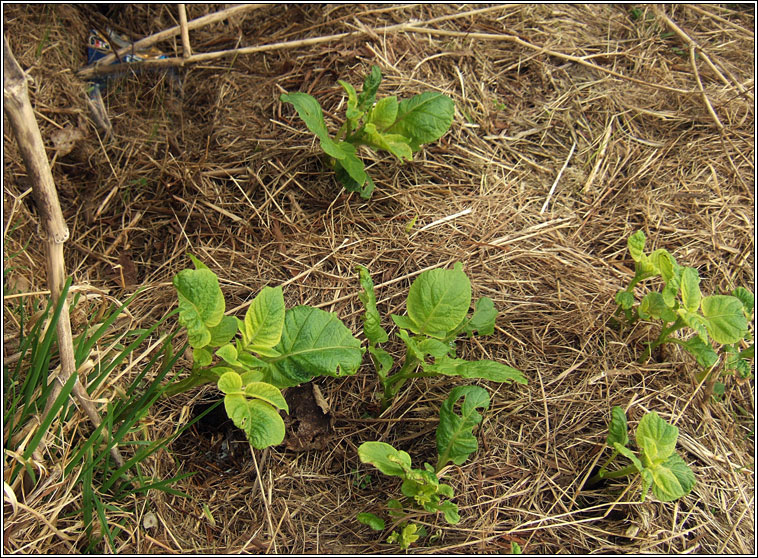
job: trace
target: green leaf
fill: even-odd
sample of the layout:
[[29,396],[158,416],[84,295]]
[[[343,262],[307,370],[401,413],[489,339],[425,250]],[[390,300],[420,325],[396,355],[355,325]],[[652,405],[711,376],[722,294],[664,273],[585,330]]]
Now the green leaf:
[[454,356],[456,349],[449,344],[439,340],[431,338],[423,338],[417,345],[418,348],[422,355],[421,359],[425,358],[428,355],[436,359],[442,358],[446,356]]
[[297,92],[287,94],[283,94],[279,97],[282,102],[291,103],[295,108],[298,114],[310,131],[318,137],[323,151],[327,154],[336,159],[340,160],[345,158],[345,152],[330,136],[327,130],[323,115],[322,109],[317,100],[307,93]]
[[382,130],[387,128],[395,122],[398,112],[398,102],[396,96],[390,96],[379,100],[369,114],[367,124],[371,124],[375,126],[375,129]]
[[385,524],[384,520],[372,513],[364,512],[357,514],[356,519],[361,523],[368,526],[372,529],[376,531],[381,531],[385,529]]
[[420,330],[416,323],[408,316],[400,316],[392,314],[390,317],[396,325],[400,328],[405,330],[409,330],[417,334],[421,334]]
[[216,355],[222,359],[228,364],[232,366],[243,367],[242,363],[239,362],[238,357],[238,353],[234,345],[229,343],[219,348],[216,352]]
[[454,525],[460,523],[460,517],[457,505],[450,501],[445,501],[439,505],[438,509],[442,512],[445,519],[448,524]]
[[342,80],[338,80],[339,85],[341,85],[347,94],[348,98],[346,114],[351,130],[356,128],[358,124],[358,120],[362,117],[364,113],[358,109],[357,93],[352,85]]
[[691,312],[695,312],[699,309],[702,296],[701,291],[699,286],[700,282],[700,278],[697,271],[693,268],[689,267],[685,267],[682,272],[681,281],[681,294],[684,307]]
[[649,412],[640,421],[637,427],[635,435],[637,445],[640,449],[643,457],[642,462],[647,466],[663,463],[667,459],[674,453],[679,431],[677,427],[669,424],[665,421],[655,412]]
[[652,473],[650,469],[644,468],[640,472],[642,480],[641,502],[644,502],[650,487],[654,484],[655,480]]
[[674,308],[676,303],[676,297],[680,289],[681,279],[684,268],[675,265],[673,274],[667,281],[661,293],[665,303],[669,308]]
[[237,319],[231,316],[223,316],[221,322],[215,326],[208,328],[212,336],[208,346],[215,347],[219,347],[229,342],[234,337],[238,330]]
[[240,375],[232,371],[225,373],[218,378],[218,386],[219,390],[226,394],[242,393],[241,392],[243,381]]
[[306,306],[298,306],[286,311],[281,341],[275,348],[280,356],[267,360],[266,380],[279,388],[294,386],[306,382],[316,376],[341,376],[354,374],[361,365],[363,354],[360,342],[340,320],[336,314]]
[[250,369],[257,368],[264,368],[267,366],[266,362],[260,359],[249,353],[244,352],[238,346],[238,351],[237,358],[240,363],[246,368]]
[[411,285],[406,303],[408,316],[416,325],[418,329],[417,333],[422,333],[429,336],[442,339],[455,329],[465,318],[471,303],[471,285],[467,276],[462,270],[459,263],[454,269],[436,269],[423,272]]
[[279,353],[273,348],[280,342],[285,318],[285,303],[281,286],[273,288],[267,286],[262,289],[254,299],[247,310],[244,321],[244,331],[243,338],[246,350],[252,351],[264,356],[276,357]]
[[464,327],[463,331],[470,336],[476,331],[479,335],[486,336],[494,333],[495,320],[498,314],[493,301],[488,297],[483,297],[478,299],[475,305],[475,310],[471,318]]
[[[335,168],[336,178],[347,191],[356,192],[364,199],[369,199],[375,187],[372,178],[363,171],[365,178],[362,183],[353,178],[340,161],[335,161]],[[351,157],[347,163],[353,174],[361,178],[361,169],[363,169],[363,163],[356,157]]]
[[665,249],[658,249],[650,254],[649,258],[659,270],[661,275],[665,282],[667,282],[674,276],[677,265],[675,260],[671,254]]
[[738,287],[734,289],[732,294],[741,301],[745,313],[748,320],[752,318],[754,310],[754,297],[753,293],[749,290],[743,287]]
[[391,517],[396,519],[403,516],[403,507],[400,501],[394,498],[388,500],[387,503],[388,513]]
[[515,541],[511,541],[511,552],[509,553],[516,555],[521,555],[522,553],[522,549],[520,545]]
[[750,363],[744,358],[740,358],[734,363],[734,368],[738,376],[743,379],[752,379],[752,368]]
[[364,132],[368,145],[376,149],[382,149],[388,151],[397,157],[401,162],[406,161],[411,161],[413,157],[413,152],[409,143],[411,140],[399,134],[387,134],[379,132],[374,124],[368,122],[364,128]]
[[206,367],[210,365],[212,361],[212,352],[205,347],[201,348],[193,348],[193,360],[194,366],[199,367]]
[[219,285],[217,276],[208,269],[186,269],[179,272],[173,279],[173,284],[177,291],[179,303],[179,323],[187,328],[189,344],[194,348],[202,348],[210,343],[212,336],[209,328],[218,325],[223,318],[225,307],[224,298]]
[[[259,370],[254,369],[252,370],[248,370],[240,373],[244,385],[256,382],[262,381],[264,377],[263,373]],[[242,358],[239,359],[242,360]]]
[[388,341],[388,334],[381,325],[381,318],[376,306],[376,299],[373,282],[366,267],[359,265],[356,268],[359,274],[359,282],[364,291],[359,294],[359,298],[364,306],[365,312],[363,316],[363,328],[364,334],[371,344],[383,343]]
[[394,364],[392,356],[384,349],[377,347],[369,347],[370,354],[374,356],[378,365],[376,371],[381,379],[385,379],[391,370]]
[[643,231],[639,230],[629,237],[627,244],[630,255],[635,262],[641,262],[644,255],[644,250],[646,238]]
[[717,363],[718,359],[718,355],[714,350],[710,344],[703,341],[700,336],[695,336],[684,342],[684,348],[694,356],[698,364],[706,370],[709,369]]
[[283,420],[276,409],[266,402],[256,398],[248,399],[242,394],[227,394],[224,399],[224,403],[227,414],[234,424],[245,432],[250,443],[254,448],[259,449],[282,443],[285,433],[285,426]]
[[707,320],[697,312],[690,312],[682,308],[677,311],[687,326],[693,329],[704,343],[708,343],[708,337]]
[[400,533],[396,530],[391,533],[387,540],[388,543],[393,543],[398,544],[402,549],[406,550],[415,542],[420,538],[422,530],[417,524],[410,523],[401,527]]
[[722,344],[733,344],[743,339],[748,330],[748,324],[743,309],[743,303],[736,297],[725,295],[714,295],[703,298],[701,304],[702,312],[706,319],[705,325],[712,339],[716,342]]
[[609,432],[605,443],[612,448],[617,443],[623,446],[627,446],[629,441],[628,434],[628,428],[626,416],[624,410],[619,406],[613,406],[611,413],[611,420],[609,426]]
[[397,450],[389,444],[382,442],[363,442],[358,449],[358,454],[361,462],[371,464],[383,473],[391,476],[406,477],[406,472],[411,469],[411,456],[406,452],[401,450]]
[[670,307],[666,303],[662,295],[657,292],[653,291],[646,294],[641,301],[638,311],[639,315],[642,319],[648,319],[651,317],[662,319],[667,322],[671,322],[676,319],[676,315]]
[[626,290],[621,290],[617,292],[615,297],[615,301],[622,309],[627,310],[631,309],[634,305],[635,301],[634,294]]
[[645,468],[641,461],[637,457],[632,451],[624,446],[617,442],[613,442],[613,447],[617,452],[631,460],[638,472],[642,472]]
[[249,382],[245,387],[244,393],[246,397],[255,398],[264,401],[272,406],[289,413],[288,405],[284,397],[279,389],[272,385],[264,382]]
[[448,131],[452,123],[455,110],[455,104],[449,97],[437,92],[428,91],[402,101],[398,107],[397,120],[386,132],[399,134],[412,140],[411,145],[415,152],[421,144],[429,143],[437,140]]
[[401,338],[404,342],[407,349],[408,354],[421,361],[424,359],[425,355],[418,342],[417,341],[418,337],[413,337],[409,336],[405,330],[401,329],[397,331],[397,336]]
[[[478,447],[477,440],[471,430],[483,420],[477,409],[485,410],[489,408],[490,398],[486,390],[477,386],[458,386],[453,389],[440,408],[440,421],[436,433],[438,457],[437,469],[439,469],[450,461],[460,466]],[[457,402],[463,398],[460,408],[460,414],[456,414],[455,409]]]
[[365,112],[373,106],[378,88],[382,80],[382,76],[380,68],[374,64],[371,68],[370,72],[364,80],[362,91],[357,100],[359,110]]
[[209,269],[207,265],[206,265],[196,257],[193,255],[188,253],[187,255],[193,263],[196,269]]
[[498,382],[514,382],[526,385],[528,381],[519,370],[513,368],[491,360],[469,361],[457,358],[445,357],[437,360],[432,364],[424,364],[425,371],[451,376],[459,376],[465,378],[478,378]]
[[674,453],[667,458],[664,462],[650,469],[653,481],[652,488],[654,496],[661,501],[668,502],[681,498],[690,492],[694,486],[696,481],[694,474],[690,468],[678,454]]
[[363,186],[367,179],[367,176],[364,169],[364,164],[362,160],[357,157],[355,146],[347,142],[341,142],[337,145],[343,155],[338,162],[340,166],[358,186]]

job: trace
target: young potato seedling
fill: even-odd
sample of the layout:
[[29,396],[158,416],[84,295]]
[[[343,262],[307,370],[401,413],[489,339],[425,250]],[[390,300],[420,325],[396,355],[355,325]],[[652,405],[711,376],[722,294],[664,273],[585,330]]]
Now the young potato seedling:
[[460,335],[489,335],[493,333],[497,312],[491,299],[485,296],[477,300],[473,314],[468,318],[472,297],[471,284],[460,262],[451,269],[437,269],[425,271],[411,284],[406,303],[407,315],[390,315],[398,329],[397,336],[405,343],[406,351],[403,363],[399,370],[391,374],[394,363],[392,356],[378,345],[389,340],[388,334],[381,325],[381,318],[377,309],[373,283],[366,267],[357,266],[362,292],[359,296],[364,305],[364,333],[368,341],[368,349],[383,388],[382,409],[387,408],[407,380],[420,377],[456,376],[464,378],[476,378],[498,382],[527,384],[527,380],[519,370],[492,360],[469,361],[456,357],[455,339]]
[[[438,475],[447,463],[452,462],[459,465],[478,449],[478,443],[472,432],[473,428],[483,420],[477,409],[487,410],[491,401],[486,390],[477,386],[459,386],[454,388],[440,409],[440,422],[436,431],[438,457],[437,464],[434,468],[428,463],[424,463],[424,469],[412,469],[410,454],[396,449],[391,445],[383,442],[364,442],[358,449],[359,457],[363,463],[371,464],[385,474],[402,478],[401,491],[412,507],[421,509],[429,513],[441,512],[448,524],[457,524],[460,520],[457,505],[448,499],[454,496],[452,487],[439,481]],[[387,505],[389,517],[397,521],[397,529],[392,531],[386,542],[399,544],[404,550],[426,534],[423,526],[404,520],[403,503],[392,498]],[[385,530],[385,520],[372,513],[359,513],[357,520],[377,531]],[[461,399],[460,412],[454,410]]]
[[316,135],[322,149],[329,158],[329,164],[335,170],[338,181],[349,191],[358,192],[362,198],[369,199],[375,187],[373,180],[365,171],[363,162],[358,156],[358,148],[363,145],[378,150],[388,151],[401,162],[410,161],[421,145],[436,141],[450,129],[455,109],[454,102],[444,94],[429,91],[401,101],[393,96],[376,100],[377,91],[382,79],[381,71],[378,66],[372,66],[370,73],[365,79],[361,93],[357,93],[352,85],[342,80],[338,81],[347,95],[346,119],[334,137],[329,134],[319,102],[309,94],[300,92],[286,93],[280,96],[280,101],[292,104],[310,131]]
[[[752,378],[750,359],[754,359],[754,341],[748,326],[752,323],[754,308],[754,294],[744,287],[736,287],[730,295],[703,296],[700,289],[700,276],[695,268],[679,266],[672,255],[666,249],[658,249],[649,254],[644,252],[646,239],[643,231],[637,231],[628,240],[628,249],[635,263],[635,274],[626,289],[620,290],[614,299],[618,305],[617,314],[623,312],[630,324],[640,319],[647,320],[654,319],[662,321],[661,332],[656,339],[648,343],[645,351],[639,360],[644,363],[656,348],[665,343],[679,344],[692,355],[704,371],[697,379],[702,380],[721,360],[723,373],[734,375],[740,380]],[[664,286],[660,291],[650,291],[637,304],[634,289],[642,281],[651,278],[661,278]],[[687,326],[696,334],[685,340],[673,335]],[[721,345],[720,354],[713,349],[713,343]]]
[[[424,377],[454,376],[526,384],[527,380],[519,370],[492,360],[468,361],[457,357],[455,340],[460,335],[488,335],[493,333],[497,312],[491,299],[485,296],[476,301],[473,314],[468,316],[472,301],[471,284],[460,262],[451,269],[426,270],[411,284],[406,303],[407,314],[390,316],[398,328],[397,334],[407,349],[400,369],[393,373],[394,361],[391,355],[378,344],[389,341],[389,335],[381,324],[373,282],[366,267],[357,266],[362,291],[359,296],[365,308],[363,329],[374,366],[383,390],[381,401],[382,409],[387,409],[404,384],[410,379]],[[447,522],[453,525],[459,521],[458,508],[453,502],[441,498],[453,498],[452,487],[439,483],[438,475],[449,462],[460,465],[479,447],[471,430],[483,420],[478,411],[489,409],[490,399],[486,389],[476,386],[456,386],[440,407],[440,421],[436,432],[438,460],[435,468],[425,462],[424,469],[412,469],[410,455],[382,442],[365,442],[358,449],[361,462],[372,464],[382,472],[402,479],[401,492],[411,503],[429,513],[442,512]],[[389,535],[387,542],[399,544],[403,549],[425,535],[423,527],[404,520],[403,505],[393,498],[387,505],[390,516],[395,519],[397,528]],[[358,520],[376,530],[385,530],[385,521],[374,513],[358,514]]]
[[216,275],[195,257],[190,256],[196,268],[182,270],[173,279],[179,302],[179,323],[187,329],[189,343],[193,351],[193,368],[189,378],[167,388],[164,394],[171,395],[214,381],[224,396],[225,410],[234,423],[245,432],[252,447],[260,449],[283,442],[285,428],[279,410],[288,411],[288,406],[280,390],[307,382],[318,376],[342,376],[354,374],[361,365],[364,352],[358,341],[335,314],[302,305],[286,310],[281,287],[264,287],[252,301],[243,320],[225,315],[225,302]]
[[[641,501],[643,501],[651,487],[655,497],[662,502],[668,502],[681,498],[689,493],[695,485],[695,478],[693,472],[675,450],[679,432],[678,428],[667,423],[654,412],[647,413],[640,421],[635,433],[636,444],[640,453],[639,457],[628,448],[629,440],[626,416],[622,408],[617,406],[612,409],[612,416],[606,443],[613,451],[611,456],[600,469],[598,473],[588,480],[586,486],[592,487],[604,479],[613,479],[625,477],[634,474],[640,474],[642,481]],[[632,461],[631,465],[615,471],[608,471],[608,467],[620,454]]]

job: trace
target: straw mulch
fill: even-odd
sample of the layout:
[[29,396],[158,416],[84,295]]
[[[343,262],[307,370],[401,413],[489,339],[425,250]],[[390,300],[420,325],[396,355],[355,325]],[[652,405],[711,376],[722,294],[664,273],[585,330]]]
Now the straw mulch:
[[[356,334],[361,326],[355,264],[368,266],[376,282],[380,311],[402,313],[408,285],[421,270],[463,262],[477,296],[490,296],[500,311],[495,335],[463,344],[466,356],[501,360],[525,372],[529,386],[487,386],[494,401],[477,434],[481,448],[468,462],[447,472],[463,520],[451,527],[439,517],[421,517],[432,537],[411,552],[452,553],[505,553],[516,540],[527,553],[754,553],[754,382],[727,381],[725,401],[716,404],[695,381],[696,364],[688,354],[670,347],[642,366],[635,361],[658,328],[649,322],[621,330],[611,327],[615,294],[634,274],[625,240],[637,229],[645,230],[649,247],[665,247],[683,264],[698,268],[704,293],[728,292],[739,284],[754,290],[754,14],[752,6],[508,5],[499,6],[267,5],[190,33],[196,53],[369,29],[369,33],[309,46],[284,48],[193,65],[171,74],[154,72],[113,79],[104,93],[115,136],[110,143],[99,138],[85,108],[86,83],[79,79],[89,26],[104,21],[84,5],[4,5],[5,33],[18,60],[32,77],[31,93],[71,234],[65,257],[76,283],[123,301],[140,286],[143,290],[130,307],[132,327],[154,323],[177,305],[170,279],[196,255],[219,276],[229,310],[241,307],[265,285],[283,285],[287,305],[310,304],[336,312]],[[147,462],[149,472],[159,478],[196,471],[178,485],[191,499],[156,493],[131,503],[118,544],[125,553],[389,553],[398,551],[354,519],[357,511],[377,512],[400,485],[359,462],[355,449],[362,441],[383,440],[411,453],[416,467],[433,458],[437,409],[453,380],[417,380],[402,391],[390,412],[374,420],[377,384],[368,364],[353,378],[315,380],[329,405],[330,437],[303,449],[291,443],[251,455],[234,432],[226,442],[237,449],[220,454],[221,432],[195,430]],[[377,189],[369,202],[343,192],[319,158],[318,145],[291,108],[277,100],[283,91],[308,91],[322,103],[330,130],[337,131],[345,106],[338,78],[359,85],[372,64],[379,64],[385,77],[378,94],[405,97],[427,90],[444,91],[458,107],[451,131],[401,166],[388,154],[364,153]],[[698,478],[693,492],[678,502],[639,501],[640,483],[611,482],[603,490],[581,491],[583,481],[602,458],[610,408],[627,408],[631,426],[653,409],[680,428],[678,449]],[[5,551],[59,553],[85,546],[81,523],[64,515],[80,498],[59,477],[16,512],[5,506]],[[4,129],[4,222],[6,258],[30,240],[20,269],[7,280],[29,292],[45,290],[44,263],[27,179],[13,137]],[[125,5],[109,15],[111,22],[139,38],[178,24],[172,5]],[[208,387],[159,403],[145,426],[153,438],[167,436],[192,416],[192,405],[218,396]],[[66,125],[83,131],[71,153],[57,155],[50,137]],[[370,30],[411,20],[436,31],[378,34]],[[187,5],[190,20],[222,8],[214,5]],[[158,46],[173,55],[181,45],[178,36]],[[688,46],[671,22],[696,44],[694,64]],[[423,230],[423,226],[466,210],[471,212]],[[143,517],[154,512],[158,524],[145,530]],[[387,347],[399,357],[402,344],[394,339]],[[12,343],[13,324],[6,319],[6,342]],[[574,145],[574,154],[550,192]],[[100,395],[114,397],[114,384]]]

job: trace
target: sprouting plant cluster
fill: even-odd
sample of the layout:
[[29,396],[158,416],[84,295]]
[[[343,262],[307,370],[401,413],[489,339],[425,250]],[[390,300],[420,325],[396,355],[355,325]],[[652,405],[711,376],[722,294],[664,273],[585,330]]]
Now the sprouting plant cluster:
[[[478,298],[470,317],[472,294],[470,280],[462,269],[462,264],[458,263],[451,269],[425,270],[411,285],[406,302],[406,315],[390,315],[397,328],[397,336],[406,347],[402,365],[395,373],[392,355],[378,345],[389,340],[389,335],[381,324],[381,317],[377,309],[373,282],[366,267],[358,266],[359,280],[364,291],[359,295],[364,305],[364,333],[377,376],[383,388],[382,407],[386,408],[409,379],[423,377],[456,376],[463,378],[475,378],[504,383],[528,383],[520,371],[499,362],[490,360],[469,361],[456,356],[456,338],[460,336],[489,335],[493,333],[497,314],[493,301],[487,297]],[[456,504],[449,500],[454,496],[452,487],[439,481],[438,476],[445,465],[452,462],[460,466],[479,447],[472,431],[483,419],[478,410],[489,409],[490,396],[482,386],[456,386],[440,408],[439,424],[436,432],[437,456],[436,468],[425,462],[423,469],[413,469],[410,455],[384,442],[365,442],[357,449],[361,462],[372,464],[383,473],[402,478],[401,493],[412,506],[430,513],[441,512],[448,524],[456,524],[460,519]],[[387,504],[387,512],[398,524],[386,541],[399,544],[403,550],[425,534],[424,526],[404,520],[403,502],[391,498]],[[361,513],[357,519],[376,530],[385,530],[385,521],[374,513]]]
[[[362,362],[366,350],[336,315],[307,305],[286,309],[281,288],[264,287],[252,301],[243,319],[225,315],[225,301],[216,275],[194,256],[190,256],[196,269],[181,270],[173,280],[179,302],[179,321],[185,328],[194,358],[190,377],[165,389],[167,394],[174,394],[208,383],[215,383],[224,396],[224,408],[234,424],[245,432],[252,447],[260,449],[283,442],[286,428],[279,411],[290,411],[281,390],[304,383],[318,376],[342,376],[356,373]],[[382,391],[381,408],[387,409],[409,379],[424,377],[455,377],[524,384],[528,382],[520,371],[494,360],[466,360],[456,356],[456,337],[493,334],[497,312],[491,299],[484,297],[477,300],[470,316],[473,288],[460,263],[451,269],[425,270],[410,286],[405,315],[391,315],[406,349],[402,364],[395,372],[394,358],[378,344],[389,341],[376,305],[374,286],[367,268],[358,265],[358,280],[363,289],[359,296],[364,305],[364,332]],[[441,512],[448,523],[458,523],[459,517],[451,486],[441,482],[438,476],[447,463],[461,464],[479,447],[472,430],[483,420],[479,411],[490,407],[488,390],[476,385],[461,385],[454,387],[440,409],[440,417],[436,435],[438,456],[436,467],[426,464],[423,469],[413,469],[409,454],[381,441],[364,442],[359,449],[360,459],[377,467],[383,473],[402,478],[401,491],[410,504],[430,513]],[[392,498],[387,506],[391,517],[400,517],[400,525],[387,538],[405,548],[424,534],[422,526],[401,519],[407,515],[403,503]],[[360,514],[358,519],[375,528],[384,529],[384,520],[369,512]]]
[[[673,256],[666,249],[658,249],[650,253],[645,253],[646,236],[639,230],[628,238],[628,250],[635,263],[635,274],[626,288],[618,292],[615,299],[619,306],[617,313],[623,312],[628,322],[633,323],[640,319],[658,321],[662,324],[659,336],[649,343],[639,362],[645,362],[657,347],[665,343],[672,343],[681,346],[693,356],[702,370],[697,379],[702,380],[719,367],[722,375],[731,375],[742,381],[753,378],[751,361],[754,357],[754,341],[749,326],[753,320],[754,308],[754,294],[742,286],[735,287],[730,295],[716,295],[704,296],[701,291],[699,274],[695,268],[678,265]],[[657,279],[662,285],[661,290],[650,290],[638,303],[635,297],[635,287],[646,279]],[[687,328],[695,333],[688,338],[677,337],[676,333]],[[724,384],[716,381],[714,387],[716,395],[723,394]],[[719,345],[718,352],[714,345]]]
[[[290,411],[281,390],[324,376],[338,377],[357,373],[367,351],[378,381],[382,412],[392,406],[408,380],[449,377],[509,384],[528,384],[521,371],[495,360],[468,360],[458,356],[458,338],[493,335],[498,312],[488,296],[472,301],[472,285],[461,264],[422,272],[410,285],[403,315],[389,315],[397,338],[406,351],[398,361],[383,345],[391,340],[378,309],[375,288],[368,269],[356,266],[363,312],[364,346],[335,314],[304,305],[286,309],[281,287],[264,287],[251,302],[243,319],[226,315],[224,298],[216,274],[191,255],[195,268],[182,270],[173,280],[179,300],[179,323],[186,328],[194,364],[189,378],[166,387],[165,394],[178,393],[202,384],[215,383],[223,394],[226,413],[247,435],[251,447],[259,449],[282,443],[286,430],[281,414]],[[701,367],[700,381],[717,369],[741,380],[750,379],[754,345],[750,327],[753,317],[754,295],[744,287],[736,287],[730,295],[702,295],[697,269],[680,266],[664,248],[645,253],[645,236],[640,230],[628,239],[628,249],[635,263],[635,274],[627,287],[616,294],[617,315],[623,314],[629,322],[656,320],[662,323],[659,336],[647,344],[641,363],[665,342],[683,346]],[[452,99],[432,91],[401,101],[394,96],[376,100],[382,72],[374,65],[360,93],[345,81],[338,81],[347,95],[346,119],[335,136],[329,135],[321,106],[312,96],[299,92],[282,94],[281,101],[291,104],[317,139],[343,187],[369,199],[375,186],[358,155],[360,145],[388,151],[401,161],[409,161],[423,144],[438,140],[450,127],[455,109]],[[359,460],[400,481],[402,498],[389,499],[381,515],[368,511],[357,514],[358,521],[378,531],[389,531],[386,540],[405,549],[428,534],[417,518],[426,514],[441,514],[448,524],[457,524],[460,517],[452,486],[442,481],[450,463],[461,465],[479,448],[474,432],[490,405],[489,391],[478,385],[455,385],[441,405],[436,433],[437,464],[414,468],[410,454],[383,441],[366,441],[358,447]],[[664,503],[686,496],[695,485],[695,475],[675,449],[679,431],[653,411],[645,414],[635,429],[636,452],[631,449],[626,416],[621,407],[613,407],[606,443],[613,453],[587,485],[638,474],[642,481],[642,501],[650,490]],[[635,288],[648,278],[661,289],[648,291],[638,303]],[[608,469],[620,455],[632,463],[618,470]],[[693,332],[688,338],[681,335],[686,327]]]
[[299,385],[319,376],[341,376],[354,374],[361,365],[363,354],[361,344],[335,314],[307,306],[286,309],[281,287],[264,287],[252,301],[243,319],[225,315],[225,301],[216,275],[192,255],[195,269],[184,269],[173,280],[179,300],[179,321],[187,330],[189,343],[193,352],[193,367],[190,378],[168,389],[167,393],[178,393],[199,385],[215,382],[224,396],[224,408],[234,424],[245,432],[252,446],[259,449],[282,443],[285,433],[285,426],[279,410],[288,411],[288,405],[280,389]]
[[[615,479],[639,473],[642,479],[642,491],[641,498],[643,502],[651,487],[656,498],[665,502],[676,500],[688,494],[696,484],[694,474],[684,460],[676,453],[675,448],[679,433],[678,428],[665,422],[656,412],[647,413],[639,422],[635,434],[636,444],[640,453],[639,457],[628,447],[629,442],[627,419],[622,407],[613,407],[606,443],[613,451],[611,456],[594,476],[588,480],[587,485],[591,487],[604,479]],[[610,473],[607,468],[620,455],[628,458],[633,464]]]
[[363,199],[369,199],[376,185],[365,171],[364,163],[358,156],[359,147],[364,146],[389,152],[401,162],[410,161],[422,145],[436,141],[450,129],[456,107],[452,99],[441,93],[428,91],[401,101],[394,95],[377,100],[376,95],[383,76],[379,67],[374,65],[364,81],[360,95],[352,85],[342,80],[338,81],[347,94],[346,113],[344,122],[334,137],[329,134],[324,118],[322,107],[314,97],[304,92],[285,93],[280,96],[281,101],[292,104],[308,128],[319,140],[321,148],[328,157],[329,164],[335,171],[337,179],[348,191],[358,192]]

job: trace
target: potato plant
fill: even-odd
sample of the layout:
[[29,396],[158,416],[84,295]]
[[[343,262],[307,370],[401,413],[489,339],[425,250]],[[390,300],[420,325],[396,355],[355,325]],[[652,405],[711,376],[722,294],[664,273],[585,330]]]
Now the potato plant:
[[[754,359],[754,342],[749,326],[753,319],[754,297],[752,292],[741,286],[734,289],[731,295],[719,295],[703,296],[700,287],[700,278],[696,268],[679,266],[673,256],[665,249],[658,249],[650,253],[645,253],[645,234],[638,230],[628,240],[628,249],[635,263],[635,274],[627,287],[616,294],[615,301],[619,305],[617,313],[623,312],[628,322],[633,323],[639,319],[660,321],[662,325],[659,336],[647,344],[646,350],[640,358],[640,362],[646,361],[657,347],[665,343],[673,343],[681,346],[691,354],[703,370],[699,379],[710,373],[721,360],[722,373],[731,374],[742,380],[752,378],[750,359]],[[655,278],[662,280],[663,285],[660,291],[651,290],[637,303],[635,296],[635,287],[644,280]],[[678,337],[675,333],[685,328],[694,331],[694,335],[686,339]],[[720,346],[719,353],[714,348],[714,343]]]
[[[594,476],[587,481],[586,486],[590,488],[604,479],[616,479],[638,474],[642,477],[642,487],[641,502],[645,500],[647,494],[651,488],[655,497],[660,501],[667,502],[681,498],[689,493],[695,485],[695,478],[693,472],[680,456],[676,453],[675,448],[679,433],[678,428],[667,423],[654,412],[647,413],[640,421],[635,432],[636,444],[639,450],[639,457],[627,447],[629,443],[627,419],[623,409],[617,406],[612,409],[612,416],[606,443],[613,451],[611,456]],[[608,467],[620,454],[632,461],[632,465],[610,472]]]
[[225,315],[225,302],[216,275],[195,257],[190,256],[196,268],[182,270],[172,279],[179,301],[179,323],[186,328],[193,355],[193,367],[189,378],[167,388],[166,394],[180,393],[199,385],[215,382],[224,396],[225,410],[234,423],[245,432],[252,447],[260,449],[283,442],[285,428],[279,410],[289,411],[281,389],[298,385],[319,376],[342,376],[354,374],[361,365],[364,351],[360,343],[336,315],[313,307],[302,306],[286,309],[281,287],[264,287],[252,301],[243,319]]
[[[405,382],[413,378],[452,376],[481,379],[498,382],[527,384],[527,380],[520,371],[499,362],[488,360],[469,361],[456,356],[456,339],[461,335],[489,335],[493,333],[497,312],[491,299],[485,296],[477,300],[473,313],[468,316],[472,300],[471,283],[459,262],[451,269],[426,270],[411,284],[406,302],[406,315],[390,315],[398,329],[396,335],[405,344],[405,355],[399,369],[393,372],[394,360],[388,351],[377,345],[389,341],[389,333],[382,327],[373,283],[367,269],[361,265],[357,268],[363,292],[359,295],[365,309],[363,330],[379,381],[382,387],[381,405],[384,410],[389,407]],[[459,523],[458,507],[449,499],[454,496],[451,486],[439,482],[438,475],[449,462],[460,465],[479,447],[472,429],[483,420],[478,410],[486,410],[490,404],[489,393],[482,386],[455,386],[440,408],[440,421],[436,432],[437,452],[436,468],[425,462],[423,469],[412,469],[410,454],[383,442],[364,442],[358,450],[361,461],[373,465],[382,472],[402,479],[401,491],[411,506],[429,513],[441,513],[449,524]],[[405,520],[404,504],[392,498],[387,505],[387,511],[398,527],[389,534],[386,542],[398,544],[404,549],[425,535],[424,526]],[[372,513],[360,513],[357,520],[379,531],[386,529],[384,519]]]
[[358,192],[363,199],[369,199],[376,185],[365,171],[364,163],[358,156],[359,146],[367,146],[373,149],[388,151],[401,162],[410,161],[422,145],[438,140],[451,126],[455,109],[454,102],[442,93],[428,91],[401,101],[392,96],[376,100],[377,91],[382,79],[379,66],[372,66],[370,73],[364,80],[362,91],[359,95],[352,85],[342,80],[337,81],[347,93],[346,114],[344,122],[334,137],[328,133],[320,103],[309,94],[301,92],[285,93],[280,96],[280,101],[292,104],[310,131],[316,135],[331,167],[335,170],[337,179],[348,191]]
[[[454,495],[452,487],[439,481],[438,476],[446,464],[450,462],[460,465],[479,447],[472,430],[483,419],[478,409],[486,410],[490,403],[489,392],[478,386],[456,386],[440,408],[440,421],[436,432],[438,460],[435,468],[426,462],[423,469],[413,469],[410,456],[407,452],[395,449],[392,445],[382,442],[365,442],[358,448],[358,455],[362,462],[371,464],[383,473],[402,479],[401,492],[411,506],[432,513],[441,512],[448,524],[457,524],[460,520],[457,505],[450,500]],[[388,535],[387,542],[399,544],[403,550],[426,534],[423,526],[405,520],[404,504],[400,500],[390,499],[387,504],[387,512],[390,518],[396,520],[397,528]],[[375,513],[358,513],[357,520],[378,531],[385,530],[385,521]],[[459,411],[455,411],[460,401]]]
[[469,361],[456,356],[456,339],[462,335],[489,335],[493,334],[497,311],[491,298],[483,297],[477,300],[472,315],[468,316],[472,299],[471,283],[460,262],[451,269],[437,269],[425,271],[411,284],[407,298],[405,315],[390,315],[397,328],[397,337],[403,341],[406,349],[400,369],[393,372],[394,361],[391,355],[378,344],[388,342],[389,336],[381,324],[381,317],[377,308],[373,282],[366,267],[356,266],[363,291],[359,296],[364,305],[364,334],[368,341],[368,349],[383,390],[381,405],[386,410],[407,380],[422,377],[456,376],[470,379],[475,378],[498,382],[527,384],[527,380],[519,370],[493,360]]

